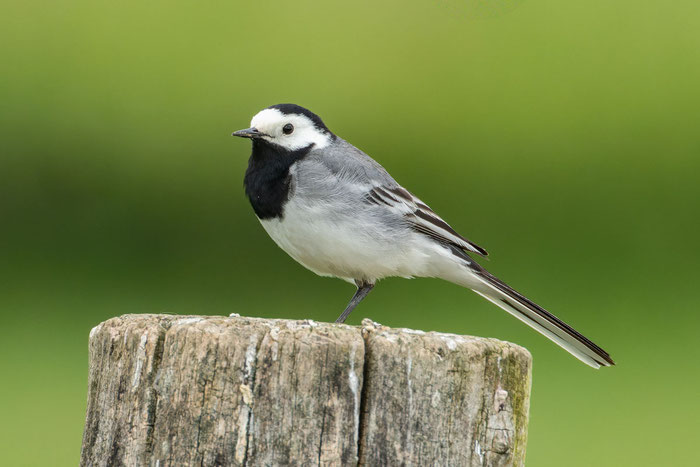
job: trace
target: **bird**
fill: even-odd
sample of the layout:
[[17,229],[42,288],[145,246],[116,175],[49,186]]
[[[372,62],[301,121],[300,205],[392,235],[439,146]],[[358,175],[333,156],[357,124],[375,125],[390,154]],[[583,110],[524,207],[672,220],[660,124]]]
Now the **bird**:
[[402,186],[375,160],[331,131],[318,115],[298,105],[286,103],[270,106],[253,115],[249,128],[236,131],[231,135],[252,140],[252,150],[244,177],[244,189],[256,216],[267,233],[278,246],[300,264],[318,275],[339,278],[355,285],[357,289],[336,323],[343,323],[356,306],[366,297],[380,279],[391,277],[430,277],[439,278],[469,289],[501,308],[553,341],[593,369],[615,364],[607,352],[567,324],[487,271],[473,257],[487,257],[487,251],[458,233],[425,203]]

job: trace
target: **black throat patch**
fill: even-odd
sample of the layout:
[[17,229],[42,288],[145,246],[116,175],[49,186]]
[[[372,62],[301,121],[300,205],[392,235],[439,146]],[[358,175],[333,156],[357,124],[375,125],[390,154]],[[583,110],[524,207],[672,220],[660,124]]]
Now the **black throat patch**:
[[289,170],[292,165],[307,155],[313,144],[297,150],[290,151],[260,139],[253,139],[253,149],[245,175],[244,180],[245,191],[258,218],[265,219],[282,218],[284,206],[288,199],[290,188],[290,177]]

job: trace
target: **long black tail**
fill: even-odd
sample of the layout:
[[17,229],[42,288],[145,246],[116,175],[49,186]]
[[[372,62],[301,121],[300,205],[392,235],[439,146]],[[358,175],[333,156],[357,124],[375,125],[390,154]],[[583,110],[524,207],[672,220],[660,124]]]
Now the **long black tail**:
[[615,364],[608,353],[560,319],[522,295],[484,269],[472,263],[470,268],[472,273],[484,284],[484,288],[472,289],[477,293],[508,312],[547,337],[583,362],[596,369],[602,366],[611,366]]

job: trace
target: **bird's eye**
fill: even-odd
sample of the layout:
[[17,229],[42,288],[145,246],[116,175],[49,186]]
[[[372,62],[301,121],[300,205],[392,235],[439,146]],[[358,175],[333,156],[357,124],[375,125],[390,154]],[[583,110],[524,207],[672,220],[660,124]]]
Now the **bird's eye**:
[[284,134],[287,135],[291,134],[294,130],[294,128],[292,124],[288,123],[289,124],[284,125],[283,130],[282,128]]

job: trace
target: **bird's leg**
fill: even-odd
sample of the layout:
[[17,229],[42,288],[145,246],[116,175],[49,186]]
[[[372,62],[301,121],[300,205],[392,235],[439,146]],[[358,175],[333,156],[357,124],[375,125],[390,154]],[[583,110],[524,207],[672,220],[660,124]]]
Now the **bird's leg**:
[[335,322],[338,323],[343,323],[356,306],[364,299],[373,288],[375,284],[356,281],[357,289],[351,300],[343,312],[338,318]]

